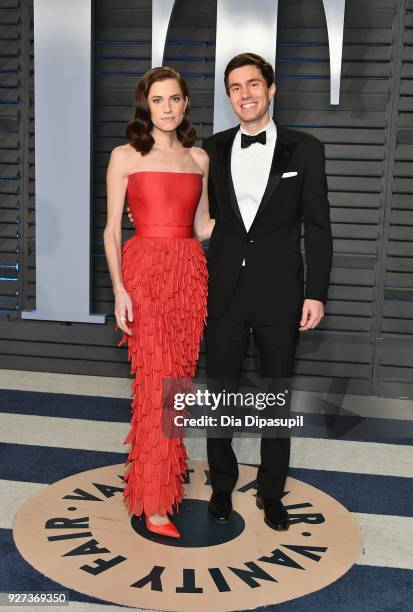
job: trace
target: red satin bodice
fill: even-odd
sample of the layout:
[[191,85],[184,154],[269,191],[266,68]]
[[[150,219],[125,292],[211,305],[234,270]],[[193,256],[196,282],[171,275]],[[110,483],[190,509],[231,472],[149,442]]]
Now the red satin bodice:
[[202,191],[202,175],[197,173],[155,171],[139,171],[128,175],[127,200],[131,210],[135,225],[136,236],[176,238],[193,238],[193,223],[196,210]]

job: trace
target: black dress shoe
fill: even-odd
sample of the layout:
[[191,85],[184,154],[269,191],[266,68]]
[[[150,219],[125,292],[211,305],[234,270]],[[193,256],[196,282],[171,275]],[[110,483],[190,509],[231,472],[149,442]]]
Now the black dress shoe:
[[214,519],[217,523],[221,524],[225,524],[229,522],[230,517],[232,510],[231,492],[218,492],[212,494],[208,507],[208,512]]
[[264,498],[258,495],[256,497],[256,504],[259,509],[264,509],[264,522],[270,527],[275,530],[280,531],[288,530],[289,526],[289,517],[288,513],[279,499],[268,498]]

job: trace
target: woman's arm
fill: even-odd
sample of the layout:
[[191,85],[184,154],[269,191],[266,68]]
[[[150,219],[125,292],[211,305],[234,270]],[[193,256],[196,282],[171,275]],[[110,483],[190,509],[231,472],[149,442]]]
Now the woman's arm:
[[129,321],[133,321],[133,311],[131,298],[124,288],[121,273],[121,223],[127,185],[127,175],[125,175],[126,155],[124,151],[117,147],[112,151],[106,175],[107,193],[107,220],[103,235],[105,252],[115,298],[115,314],[118,326],[123,331],[131,335],[131,331],[121,319],[127,316]]
[[202,189],[202,193],[196,212],[194,222],[194,231],[196,236],[199,241],[203,241],[209,239],[215,224],[215,219],[211,219],[209,211],[208,186],[209,168],[209,158],[207,153],[202,149],[196,149],[196,160],[203,170]]

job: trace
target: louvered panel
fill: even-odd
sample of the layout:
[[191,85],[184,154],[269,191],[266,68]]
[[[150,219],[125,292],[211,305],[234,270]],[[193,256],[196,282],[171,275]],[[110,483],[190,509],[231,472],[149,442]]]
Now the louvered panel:
[[[380,352],[380,389],[393,391],[393,395],[404,397],[410,395],[409,391],[411,388],[413,376],[412,353],[411,345],[405,341],[405,338],[396,333],[393,335],[387,335],[383,340]],[[411,330],[411,318],[408,322]]]
[[[15,208],[8,208],[5,206],[0,209],[0,222],[3,226],[7,225],[15,229],[14,226],[18,223],[19,215],[19,211]],[[5,233],[5,228],[3,227],[3,233]]]
[[[107,269],[103,246],[103,229],[106,222],[106,197],[105,178],[110,152],[114,147],[126,142],[124,134],[126,125],[133,113],[133,93],[139,78],[151,66],[151,0],[145,0],[140,2],[103,0],[94,6],[94,127],[94,176],[92,213],[93,217],[92,252],[92,268],[93,280],[92,311],[98,313],[113,313],[114,307],[110,278]],[[132,235],[131,226],[125,214],[123,241]]]
[[24,131],[25,142],[24,153],[24,178],[23,185],[24,209],[23,221],[24,225],[24,251],[22,297],[22,310],[34,310],[36,306],[35,263],[35,195],[34,164],[35,160],[34,149],[34,75],[33,71],[34,57],[33,34],[33,0],[27,0],[24,4],[24,10],[23,14],[24,22],[25,58],[24,74],[25,88],[24,92],[25,96]]
[[[276,112],[282,124],[309,131],[325,142],[335,253],[331,290],[325,318],[320,328],[319,341],[325,352],[325,368],[329,368],[331,339],[351,331],[360,333],[371,363],[374,344],[371,335],[374,328],[375,306],[375,291],[381,224],[383,220],[388,119],[388,106],[391,94],[390,82],[395,2],[348,2],[344,42],[340,107],[334,108],[329,103],[328,41],[320,2],[310,1],[279,2]],[[150,33],[145,32],[141,22],[138,29],[133,32],[125,12],[120,12],[109,26],[104,21],[114,5],[108,0],[99,4],[101,11],[99,42],[95,47],[95,54],[99,54],[98,69],[99,106],[97,110],[95,128],[94,261],[99,261],[105,215],[104,180],[109,150],[123,141],[124,123],[131,115],[131,94],[144,61],[150,62]],[[204,137],[212,130],[213,70],[215,34],[213,3],[198,2],[196,20],[188,1],[178,3],[168,37],[166,59],[186,76],[194,105],[193,120]],[[110,285],[103,272],[95,277],[95,311],[112,300]],[[124,217],[124,238],[130,237],[129,221]],[[303,334],[300,350],[307,355],[307,337]],[[368,258],[361,266],[357,266],[357,257]],[[199,23],[201,11],[203,28],[195,28],[193,23]],[[346,257],[346,262],[336,263],[338,257]],[[109,45],[111,35],[116,41]]]
[[331,207],[330,211],[332,215],[335,209],[340,207],[356,209],[358,206],[362,205],[362,209],[373,208],[380,208],[384,197],[378,199],[376,194],[372,193],[358,193],[354,191],[352,192],[336,192],[329,193],[329,199]]
[[413,245],[411,241],[401,241],[390,240],[388,246],[388,255],[399,256],[401,257],[406,256],[413,257]]
[[21,144],[21,86],[20,82],[21,72],[21,16],[20,3],[16,0],[8,0],[5,6],[0,8],[0,313],[19,310],[21,280],[20,276],[21,250],[20,202],[19,195],[22,186],[21,179],[21,155],[19,151]]
[[398,144],[400,145],[397,145],[396,153],[397,159],[402,160],[413,160],[413,148],[408,145]]
[[341,144],[333,145],[328,144],[325,146],[326,152],[326,156],[331,160],[344,160],[348,159],[353,160],[384,160],[384,154],[383,147],[376,145],[355,145]]
[[[333,269],[326,315],[318,330],[302,334],[294,370],[303,388],[328,389],[332,376],[344,379],[349,392],[377,392],[400,394],[400,381],[407,392],[413,375],[409,347],[412,332],[413,260],[412,224],[413,158],[413,84],[412,61],[413,25],[412,0],[347,0],[344,39],[340,106],[330,106],[328,40],[321,0],[279,0],[276,113],[281,124],[313,134],[325,143],[334,245]],[[23,308],[35,308],[35,182],[32,0],[0,0],[0,198],[0,247],[3,308],[14,309],[17,302],[13,279],[23,272]],[[113,295],[102,244],[102,233],[106,220],[105,174],[111,148],[125,142],[124,128],[132,113],[132,96],[139,76],[150,67],[151,33],[151,0],[94,0],[93,226],[92,230],[93,312],[113,313]],[[103,326],[23,321],[0,321],[1,359],[9,367],[118,376],[129,376],[125,349],[116,348],[113,317]],[[215,0],[179,0],[168,35],[165,61],[182,71],[190,87],[194,122],[200,138],[206,138],[212,131],[215,42]],[[256,372],[256,348],[252,340],[245,364],[247,371]],[[125,214],[123,221],[123,241],[130,237],[133,231]],[[19,225],[24,239],[23,254],[15,250]],[[403,6],[401,42],[397,42],[399,15]],[[203,353],[198,368],[204,369]]]
[[[325,143],[327,173],[334,245],[333,267],[326,313],[317,333],[317,355],[312,351],[313,339],[310,334],[302,333],[298,349],[296,375],[317,377],[317,385],[327,376],[352,376],[355,388],[367,389],[371,382],[371,369],[374,357],[374,333],[376,317],[376,285],[379,273],[381,230],[384,217],[386,178],[388,159],[387,145],[391,96],[392,54],[396,2],[346,2],[340,106],[334,107],[329,104],[328,64],[325,60],[329,43],[320,22],[315,26],[320,4],[293,2],[280,3],[279,32],[277,55],[277,81],[276,112],[282,124],[312,133]],[[335,346],[345,347],[349,332],[357,333],[357,351],[363,350],[366,367],[345,367],[346,357],[338,351],[334,357]],[[366,257],[364,269],[355,263],[359,256]],[[347,263],[338,260],[346,256]],[[357,27],[363,28],[362,36]]]
[[394,120],[395,126],[392,145],[394,160],[388,195],[388,213],[384,230],[385,239],[383,253],[383,277],[380,295],[382,316],[380,326],[382,340],[379,345],[375,370],[375,386],[381,392],[391,389],[397,388],[397,394],[413,396],[413,170],[411,161],[413,157],[413,107],[412,103],[413,87],[412,52],[413,2],[409,0],[401,5],[402,29],[400,33],[399,62],[398,66],[399,78],[396,84]]

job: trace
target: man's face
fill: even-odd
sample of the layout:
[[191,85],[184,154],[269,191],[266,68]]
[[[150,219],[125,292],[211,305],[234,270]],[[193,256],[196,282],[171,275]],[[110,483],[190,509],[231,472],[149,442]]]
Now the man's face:
[[251,65],[247,65],[231,71],[228,77],[229,94],[232,107],[234,112],[241,121],[246,124],[259,121],[268,111],[270,101],[275,93],[275,85],[268,86],[258,67]]

